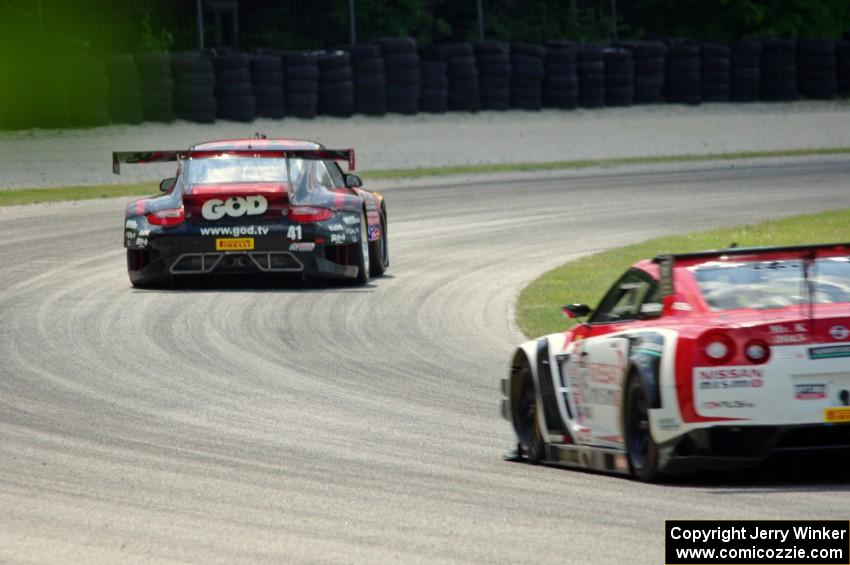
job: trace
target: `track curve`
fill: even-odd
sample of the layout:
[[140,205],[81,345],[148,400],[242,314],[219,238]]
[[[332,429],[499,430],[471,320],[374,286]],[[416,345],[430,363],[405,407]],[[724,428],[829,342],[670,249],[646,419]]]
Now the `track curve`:
[[365,287],[212,289],[160,292],[131,290],[124,271],[120,224],[122,200],[0,210],[0,464],[0,561],[313,562],[563,561],[567,553],[580,562],[661,562],[664,518],[785,518],[846,518],[845,482],[646,485],[618,478],[501,462],[513,439],[509,425],[498,417],[498,382],[520,337],[509,316],[516,292],[537,274],[574,256],[660,235],[850,206],[850,164],[845,159],[621,173],[612,171],[529,175],[527,179],[388,189],[392,265],[388,275]]

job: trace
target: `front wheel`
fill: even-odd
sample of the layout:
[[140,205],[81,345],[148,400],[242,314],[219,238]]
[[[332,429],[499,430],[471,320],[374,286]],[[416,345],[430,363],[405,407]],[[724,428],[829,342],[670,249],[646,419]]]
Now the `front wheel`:
[[629,466],[633,475],[641,481],[653,482],[659,479],[658,463],[659,459],[659,449],[652,436],[649,424],[648,409],[649,403],[640,379],[636,376],[632,376],[628,382],[626,390],[625,418],[625,441]]
[[530,368],[526,365],[519,370],[516,376],[519,385],[518,395],[513,404],[513,415],[515,427],[519,442],[519,451],[525,454],[528,461],[533,464],[538,464],[543,461],[545,447],[539,422],[536,392]]
[[359,245],[356,246],[355,253],[355,264],[358,268],[356,280],[356,284],[363,284],[367,283],[370,277],[370,247],[368,239],[367,220],[365,209],[362,213],[360,224],[360,236]]
[[386,213],[382,210],[380,216],[380,237],[377,241],[370,242],[370,272],[371,276],[382,276],[385,272],[389,265],[388,239],[387,228]]

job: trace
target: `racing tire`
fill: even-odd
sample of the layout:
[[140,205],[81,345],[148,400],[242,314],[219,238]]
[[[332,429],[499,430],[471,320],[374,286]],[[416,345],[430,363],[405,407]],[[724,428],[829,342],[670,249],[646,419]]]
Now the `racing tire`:
[[545,447],[539,422],[536,391],[529,365],[525,365],[517,372],[519,399],[513,407],[514,426],[518,437],[519,451],[525,454],[526,460],[532,464],[539,464],[544,460]]
[[147,274],[143,275],[141,269],[137,270],[131,268],[133,261],[131,254],[131,249],[126,250],[127,259],[128,274],[131,284],[134,288],[147,289],[153,289],[169,287],[172,283],[170,276],[162,274],[156,275]]
[[633,476],[642,482],[655,482],[661,477],[658,469],[659,457],[659,448],[652,437],[648,417],[648,401],[640,379],[637,375],[632,375],[627,382],[624,412],[624,437],[629,468]]
[[389,265],[389,260],[386,213],[382,210],[380,215],[381,233],[379,239],[369,243],[370,247],[369,251],[370,265],[370,276],[382,276],[385,272]]
[[360,236],[359,245],[356,246],[354,254],[355,264],[358,268],[357,275],[355,281],[356,285],[362,285],[367,283],[370,277],[370,247],[368,237],[366,214],[365,209],[361,215],[360,228]]

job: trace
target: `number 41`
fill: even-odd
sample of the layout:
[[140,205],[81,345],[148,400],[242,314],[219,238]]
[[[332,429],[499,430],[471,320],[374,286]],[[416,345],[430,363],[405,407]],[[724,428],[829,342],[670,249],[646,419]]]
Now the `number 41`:
[[290,226],[288,229],[287,238],[291,240],[302,240],[302,226],[298,225],[296,226]]

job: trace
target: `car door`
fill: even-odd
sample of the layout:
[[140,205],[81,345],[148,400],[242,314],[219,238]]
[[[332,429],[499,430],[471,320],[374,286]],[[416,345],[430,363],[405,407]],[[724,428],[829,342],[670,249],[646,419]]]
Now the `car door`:
[[622,333],[640,319],[643,304],[657,300],[657,284],[649,275],[638,269],[631,269],[619,280],[605,296],[587,323],[575,333],[579,338],[567,363],[567,372],[576,425],[576,442],[611,447],[622,447],[621,405],[630,341]]

